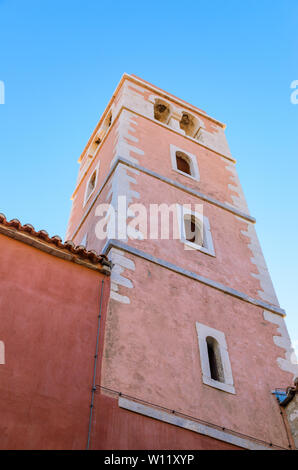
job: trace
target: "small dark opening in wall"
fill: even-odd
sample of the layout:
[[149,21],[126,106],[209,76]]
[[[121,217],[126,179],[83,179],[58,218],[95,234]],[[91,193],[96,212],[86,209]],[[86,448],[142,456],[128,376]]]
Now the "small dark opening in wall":
[[166,106],[162,104],[158,104],[156,107],[156,111],[159,113],[161,113],[165,112],[167,108],[166,107]]
[[195,222],[192,217],[187,223],[187,224],[189,228],[188,232],[186,235],[186,239],[191,242],[195,242],[196,236],[196,232],[197,228]]
[[95,187],[96,179],[96,171],[93,173],[88,184],[88,187],[86,196],[86,200],[87,200],[93,191]]
[[203,229],[199,221],[197,221],[196,217],[193,215],[190,216],[185,216],[184,221],[185,233],[185,237],[187,241],[194,243],[200,246],[203,246]]
[[222,364],[220,354],[219,347],[217,342],[214,338],[210,337],[206,338],[208,354],[209,362],[211,377],[212,379],[217,381],[224,382],[224,377]]
[[176,159],[177,169],[187,174],[191,175],[191,170],[188,158],[183,152],[178,152],[180,151],[176,152]]
[[96,176],[96,172],[94,172],[90,180],[90,186],[89,186],[93,191],[95,184]]
[[181,123],[185,125],[188,125],[190,123],[190,119],[188,115],[187,114],[183,114],[181,119]]
[[198,244],[198,245],[202,245],[203,239],[200,226],[199,226],[197,221],[196,220],[195,216],[192,215],[191,217],[187,216],[184,220],[185,228],[185,236],[187,241]]

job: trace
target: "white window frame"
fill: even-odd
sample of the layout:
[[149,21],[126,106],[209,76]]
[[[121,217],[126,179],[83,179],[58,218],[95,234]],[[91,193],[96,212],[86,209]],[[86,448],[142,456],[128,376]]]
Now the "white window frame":
[[[232,394],[236,394],[230,361],[225,336],[223,332],[207,326],[196,321],[196,327],[198,339],[199,350],[202,372],[203,383],[210,386]],[[207,337],[213,337],[218,343],[221,358],[225,381],[223,382],[218,381],[211,378],[211,374],[207,342]]]
[[[99,167],[100,161],[95,168],[92,171],[87,181],[85,189],[84,202],[84,207],[90,199],[91,196],[94,192],[95,191],[98,179],[99,169]],[[94,172],[96,172],[96,175],[94,187],[93,189],[88,196],[87,196],[89,184]]]
[[[178,219],[180,238],[181,242],[184,243],[185,249],[191,249],[199,251],[214,257],[216,256],[210,227],[209,219],[202,214],[195,211],[190,210],[182,205],[177,204]],[[186,239],[185,226],[184,220],[186,215],[193,216],[202,224],[203,228],[203,239],[205,243],[205,247],[194,242],[192,242]]]
[[[193,154],[187,151],[172,144],[170,144],[170,151],[172,166],[173,170],[184,176],[192,179],[196,181],[200,181],[200,176],[199,169],[197,161],[197,157]],[[190,167],[191,174],[190,175],[178,169],[177,166],[176,152],[178,152],[178,151],[183,153],[186,154],[189,159]]]

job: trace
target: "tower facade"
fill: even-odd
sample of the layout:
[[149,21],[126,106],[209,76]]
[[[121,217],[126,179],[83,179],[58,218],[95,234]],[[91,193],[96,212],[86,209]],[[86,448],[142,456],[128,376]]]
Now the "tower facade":
[[80,158],[80,166],[66,238],[97,252],[107,254],[113,263],[109,307],[104,327],[103,353],[97,379],[97,390],[91,436],[91,448],[157,449],[182,448],[212,449],[245,448],[251,449],[288,448],[293,445],[284,417],[272,390],[290,385],[298,371],[284,319],[285,313],[279,305],[255,230],[255,219],[250,215],[224,133],[225,125],[201,110],[134,76],[125,73]]

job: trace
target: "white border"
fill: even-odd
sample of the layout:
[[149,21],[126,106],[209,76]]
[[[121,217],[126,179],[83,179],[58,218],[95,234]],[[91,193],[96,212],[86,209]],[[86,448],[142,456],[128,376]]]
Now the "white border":
[[[194,154],[190,153],[187,151],[172,144],[170,144],[170,151],[172,166],[173,170],[177,172],[182,175],[197,181],[201,180],[200,179],[199,169],[198,167],[197,158]],[[188,174],[178,169],[177,167],[176,152],[179,151],[186,154],[189,158],[190,162],[191,175]]]
[[[192,211],[182,205],[177,204],[177,215],[179,227],[180,239],[184,245],[186,249],[191,249],[196,250],[215,257],[215,252],[211,233],[210,224],[208,218],[202,214],[195,211]],[[206,246],[202,246],[190,241],[186,239],[184,219],[185,215],[190,215],[194,216],[197,220],[201,222],[203,226],[203,238]]]
[[[234,382],[232,374],[232,371],[227,348],[227,345],[224,333],[220,331],[202,324],[196,321],[196,327],[198,338],[199,349],[202,371],[202,377],[205,384],[232,394],[235,394]],[[216,339],[218,343],[221,357],[225,380],[225,382],[218,381],[211,378],[211,374],[209,360],[207,344],[206,338],[210,336]]]

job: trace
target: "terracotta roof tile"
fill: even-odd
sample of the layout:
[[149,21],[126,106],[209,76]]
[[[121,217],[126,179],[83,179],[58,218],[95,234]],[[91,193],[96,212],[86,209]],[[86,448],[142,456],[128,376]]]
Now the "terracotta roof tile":
[[48,233],[44,230],[36,231],[31,224],[26,224],[22,225],[18,219],[7,220],[4,214],[0,213],[0,225],[5,227],[12,228],[19,232],[23,232],[28,234],[37,239],[42,240],[57,247],[81,258],[90,261],[94,264],[98,264],[99,263],[106,266],[111,267],[111,263],[105,255],[99,254],[93,250],[87,250],[85,246],[81,245],[76,246],[71,240],[63,242],[61,237],[57,235],[50,237]]

